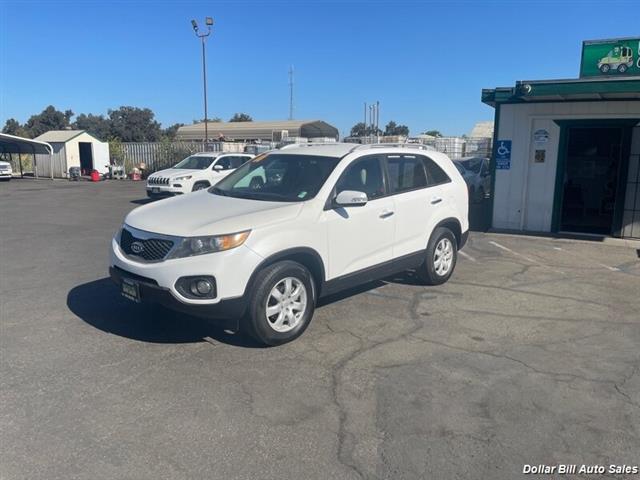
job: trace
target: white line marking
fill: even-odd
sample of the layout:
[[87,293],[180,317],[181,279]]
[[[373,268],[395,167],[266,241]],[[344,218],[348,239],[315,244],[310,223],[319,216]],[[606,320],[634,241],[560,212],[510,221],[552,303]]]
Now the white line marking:
[[541,266],[549,269],[553,271],[564,275],[566,273],[559,270],[554,269],[532,258],[525,255],[519,253],[494,241],[490,241],[488,242],[496,247],[508,252],[514,255],[522,258],[530,262]]
[[617,272],[621,270],[620,269],[615,267],[608,266],[608,265],[597,262],[593,262],[592,260],[588,259],[585,258],[580,255],[576,254],[572,251],[566,250],[560,247],[552,247],[556,250],[564,252],[575,257],[591,263],[593,263],[608,270]]
[[476,259],[470,255],[465,252],[461,251],[458,252],[458,253],[465,258],[475,263],[476,261]]

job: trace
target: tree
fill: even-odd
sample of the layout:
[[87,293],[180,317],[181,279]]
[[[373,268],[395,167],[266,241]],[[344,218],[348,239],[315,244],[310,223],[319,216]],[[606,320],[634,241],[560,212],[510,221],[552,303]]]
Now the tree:
[[425,135],[429,135],[435,137],[441,137],[443,136],[440,131],[436,130],[431,130],[424,132]]
[[[207,119],[208,123],[218,123],[222,122],[222,119],[219,117],[212,117],[214,118],[209,118]],[[202,119],[194,119],[192,123],[195,124],[204,123],[204,118]]]
[[105,118],[103,115],[81,114],[77,116],[73,126],[75,129],[84,130],[105,142],[112,135],[110,119]]
[[160,123],[156,121],[154,113],[149,108],[140,108],[128,106],[123,106],[115,110],[109,110],[108,114],[111,125],[111,132],[114,137],[119,139],[123,142],[133,142],[158,141],[161,136],[161,128]]
[[350,135],[358,137],[363,136],[377,135],[381,135],[382,131],[371,126],[365,126],[364,122],[360,122],[356,124],[351,128]]
[[350,135],[356,137],[364,136],[366,135],[366,131],[367,129],[364,123],[365,122],[360,122],[356,124],[351,128]]
[[163,138],[167,138],[171,140],[175,139],[177,132],[177,131],[180,127],[185,125],[182,123],[176,123],[166,128],[162,131]]
[[230,118],[229,122],[249,122],[253,121],[252,117],[249,115],[245,113],[235,113],[231,119]]
[[28,136],[34,138],[50,130],[61,130],[69,128],[71,126],[70,121],[74,114],[71,110],[67,110],[64,112],[59,111],[51,105],[49,105],[39,114],[30,116],[24,127]]
[[384,136],[409,136],[409,128],[405,125],[397,125],[395,121],[391,121],[385,126]]
[[3,133],[16,136],[25,137],[29,136],[26,130],[17,120],[13,118],[11,118],[6,121],[5,125],[2,130],[2,134]]

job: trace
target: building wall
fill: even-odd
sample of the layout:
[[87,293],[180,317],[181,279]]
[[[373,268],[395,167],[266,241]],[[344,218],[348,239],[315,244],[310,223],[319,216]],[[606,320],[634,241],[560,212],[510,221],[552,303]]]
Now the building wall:
[[632,137],[631,154],[628,173],[623,220],[623,237],[640,238],[640,127],[634,127]]
[[[109,151],[107,142],[101,142],[85,132],[67,142],[65,146],[67,154],[67,169],[74,166],[80,167],[80,162],[79,143],[83,142],[92,143],[93,167],[101,173],[105,173],[108,169],[104,166],[109,164]],[[102,145],[99,147],[96,145],[98,144]]]
[[[585,119],[640,118],[640,101],[599,101],[597,102],[573,102],[518,104],[504,104],[500,106],[500,115],[497,133],[497,140],[512,140],[511,168],[507,170],[496,170],[493,219],[491,224],[495,228],[502,229],[549,232],[551,228],[560,128],[553,120]],[[541,129],[547,130],[550,139],[545,143],[534,143],[533,132]],[[535,149],[545,149],[546,158],[544,163],[534,163]]]

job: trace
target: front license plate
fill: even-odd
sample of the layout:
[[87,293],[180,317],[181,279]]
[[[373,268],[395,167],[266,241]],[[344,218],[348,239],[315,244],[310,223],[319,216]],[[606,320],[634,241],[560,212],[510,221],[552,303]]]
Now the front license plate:
[[161,190],[157,187],[154,187],[151,189],[152,193],[159,193],[160,191]]
[[131,280],[127,279],[123,279],[121,287],[121,293],[124,297],[128,299],[136,302],[140,302],[140,297],[139,286],[138,282]]

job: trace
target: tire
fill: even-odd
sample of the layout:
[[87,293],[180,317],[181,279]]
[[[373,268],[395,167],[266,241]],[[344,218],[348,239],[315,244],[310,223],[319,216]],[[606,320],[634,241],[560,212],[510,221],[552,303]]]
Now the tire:
[[600,67],[600,71],[603,73],[608,73],[610,69],[610,66],[608,64],[604,64]]
[[204,189],[209,187],[211,185],[207,182],[196,182],[192,188],[192,191],[196,191]]
[[[312,278],[308,270],[302,265],[296,262],[285,260],[268,266],[259,272],[252,285],[252,294],[247,313],[242,322],[243,330],[261,344],[269,346],[281,345],[297,338],[306,330],[313,316],[315,305],[315,291]],[[287,297],[287,284],[293,293],[293,297]],[[283,300],[278,300],[274,294],[276,289]],[[267,310],[268,305],[274,312],[269,316]],[[289,311],[289,307],[298,304],[298,311],[295,306]],[[294,294],[299,291],[297,298]]]
[[626,72],[628,68],[626,64],[620,64],[617,69],[619,73],[624,73]]
[[[434,230],[429,241],[426,251],[426,257],[424,262],[416,271],[418,277],[425,285],[439,285],[444,283],[449,280],[455,268],[457,260],[457,241],[455,236],[451,230],[445,227],[439,227]],[[443,259],[437,262],[443,253],[443,248],[446,258],[450,258],[446,264],[442,264]]]

